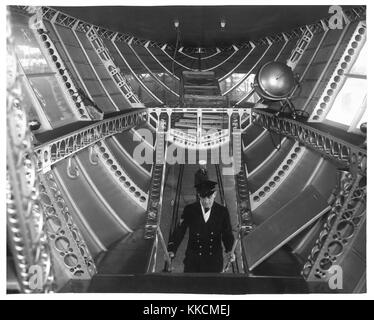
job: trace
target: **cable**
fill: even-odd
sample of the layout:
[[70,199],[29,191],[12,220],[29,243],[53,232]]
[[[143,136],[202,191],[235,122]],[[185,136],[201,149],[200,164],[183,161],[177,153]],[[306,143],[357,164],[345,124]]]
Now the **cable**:
[[221,200],[222,205],[226,206],[225,196],[224,193],[224,188],[221,173],[220,169],[220,165],[218,164],[215,165],[216,170],[217,182],[218,182],[219,192]]
[[178,47],[180,40],[180,31],[178,27],[177,30],[177,34],[175,48],[173,56],[172,67],[172,73],[174,77],[175,75],[175,65],[176,55],[178,48]]
[[[278,132],[279,142],[277,146],[273,138],[272,133],[270,130],[268,130],[270,135],[271,140],[274,148],[278,151],[280,151],[281,147],[282,135],[279,133]],[[263,128],[266,130],[266,129],[264,126]]]

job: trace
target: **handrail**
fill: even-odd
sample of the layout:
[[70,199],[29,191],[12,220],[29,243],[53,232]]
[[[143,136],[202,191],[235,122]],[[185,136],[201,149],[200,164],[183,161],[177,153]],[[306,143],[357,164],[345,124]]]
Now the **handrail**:
[[170,229],[170,231],[169,238],[177,226],[178,222],[178,215],[180,200],[181,190],[183,178],[184,170],[184,164],[181,164],[180,166],[180,170],[178,176],[176,192],[174,204],[173,206],[172,223],[173,228]]
[[[176,191],[174,200],[173,205],[173,210],[172,215],[171,226],[169,230],[169,233],[168,238],[170,242],[171,237],[175,230],[176,230],[179,219],[178,215],[179,209],[180,200],[182,183],[183,179],[184,169],[184,164],[180,164],[180,168],[178,176]],[[165,265],[164,270],[170,272],[172,267],[172,260],[168,261],[166,261]]]
[[164,253],[165,261],[165,271],[171,271],[172,260],[170,257],[168,252],[166,243],[162,232],[160,228],[160,226],[158,226],[157,229],[157,235],[159,240],[160,238],[161,245]]
[[[250,198],[250,193],[248,185],[243,153],[242,138],[233,138],[232,152],[234,160],[235,181],[236,185],[237,212],[239,224],[238,235],[238,240],[243,247],[243,244],[241,240],[243,236],[252,230],[253,226],[252,214]],[[238,114],[232,114],[231,123],[232,135],[241,135],[242,130],[240,128],[240,118]],[[245,256],[245,250],[241,250],[241,256],[245,272],[248,270],[247,265],[248,263]]]
[[154,239],[157,234],[157,228],[159,227],[161,214],[166,171],[167,143],[165,146],[165,128],[167,125],[167,121],[161,119],[158,124],[157,132],[156,145],[156,160],[153,169],[152,176],[150,184],[150,190],[147,208],[145,230],[144,239]]
[[47,173],[51,168],[51,166],[66,158],[70,157],[74,154],[99,141],[109,136],[119,133],[146,121],[147,115],[147,110],[142,109],[141,109],[100,121],[96,123],[52,140],[39,146],[35,147],[34,152],[37,159],[37,172]]
[[218,164],[215,165],[217,179],[219,190],[222,205],[225,206],[226,206],[226,202],[224,192],[224,187],[222,179],[222,175],[220,169],[220,165]]

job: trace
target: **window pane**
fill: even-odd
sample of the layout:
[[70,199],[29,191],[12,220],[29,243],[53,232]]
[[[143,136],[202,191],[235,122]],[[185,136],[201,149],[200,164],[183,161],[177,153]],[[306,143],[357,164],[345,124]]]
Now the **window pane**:
[[38,43],[32,31],[28,26],[28,17],[16,14],[18,15],[14,15],[12,22],[12,33],[15,39],[15,50],[18,58],[26,74],[31,73],[42,73],[53,72],[49,66],[47,61],[41,51]]
[[367,60],[367,48],[366,43],[365,43],[361,50],[357,59],[351,69],[349,73],[354,74],[367,75],[367,66],[366,68]]
[[364,101],[365,105],[364,103],[365,110],[356,128],[358,128],[359,129],[362,123],[363,123],[367,122],[367,118],[368,114],[367,112],[366,97],[365,99],[365,103]]
[[34,92],[46,114],[52,126],[56,127],[62,123],[74,118],[74,116],[56,79],[55,76],[46,76],[42,77],[33,77],[29,79],[31,87],[33,88]]
[[366,94],[366,79],[347,78],[346,81],[341,90],[338,94],[333,104],[333,106],[327,116],[326,119],[340,123],[345,125],[350,126],[362,104],[364,98]]

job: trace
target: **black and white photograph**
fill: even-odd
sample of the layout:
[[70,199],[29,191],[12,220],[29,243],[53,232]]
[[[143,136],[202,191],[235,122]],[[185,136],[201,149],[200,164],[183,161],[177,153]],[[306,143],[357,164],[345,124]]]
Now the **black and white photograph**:
[[[6,215],[5,222],[6,299],[54,294],[54,300],[67,294],[72,297],[120,294],[119,298],[139,294],[158,294],[168,300],[178,296],[250,298],[254,295],[331,296],[349,294],[364,296],[368,293],[366,216],[367,206],[367,72],[368,54],[366,4],[349,5],[318,2],[312,5],[248,2],[190,2],[94,3],[69,1],[43,5],[7,4],[4,11],[6,50],[6,107],[3,113],[5,137],[3,172]],[[228,303],[184,308],[162,307],[152,303],[142,310],[143,315],[231,315]]]

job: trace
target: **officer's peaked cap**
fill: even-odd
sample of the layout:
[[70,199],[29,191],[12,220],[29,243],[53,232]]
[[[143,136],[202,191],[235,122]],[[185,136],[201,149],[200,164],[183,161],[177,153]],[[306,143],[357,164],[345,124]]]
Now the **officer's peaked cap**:
[[202,197],[206,197],[211,195],[213,194],[215,190],[215,187],[217,184],[218,183],[210,180],[204,180],[202,181],[196,185],[196,189],[198,194]]

